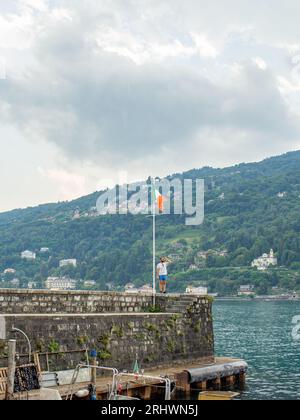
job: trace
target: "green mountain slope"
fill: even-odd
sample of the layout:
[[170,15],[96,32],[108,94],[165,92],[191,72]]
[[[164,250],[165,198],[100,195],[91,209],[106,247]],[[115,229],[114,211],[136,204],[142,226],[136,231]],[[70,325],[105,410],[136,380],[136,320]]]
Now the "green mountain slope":
[[[158,252],[175,255],[171,270],[171,289],[182,290],[188,282],[208,282],[213,292],[230,293],[240,284],[254,283],[263,293],[273,286],[300,289],[300,277],[297,271],[300,267],[300,212],[300,152],[293,152],[277,157],[271,158],[259,163],[243,164],[223,169],[206,168],[193,170],[176,176],[188,178],[204,178],[206,187],[205,204],[205,221],[202,226],[187,228],[182,217],[172,216],[162,216],[158,218]],[[151,282],[151,218],[143,216],[119,216],[83,217],[73,221],[73,216],[76,209],[82,214],[95,205],[99,192],[70,202],[44,205],[0,214],[0,271],[9,268],[15,268],[22,285],[33,279],[40,285],[50,275],[67,274],[78,279],[96,280],[99,288],[105,288],[108,282],[119,287],[131,281],[139,285]],[[278,270],[262,273],[247,269],[253,260],[271,248],[275,250],[280,266],[289,267],[289,271]],[[21,261],[20,253],[26,249],[37,251],[42,247],[50,247],[50,256],[38,253],[36,262]],[[63,258],[78,258],[78,268],[58,268],[58,261]],[[206,261],[199,255],[199,251],[209,251]],[[10,280],[4,276],[3,280]]]

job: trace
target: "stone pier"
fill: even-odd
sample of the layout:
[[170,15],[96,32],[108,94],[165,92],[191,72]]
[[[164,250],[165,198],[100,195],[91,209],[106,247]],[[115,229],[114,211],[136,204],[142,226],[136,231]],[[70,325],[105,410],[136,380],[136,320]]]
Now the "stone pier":
[[212,361],[214,356],[214,342],[212,316],[212,302],[207,296],[175,295],[157,296],[157,312],[153,313],[151,295],[100,292],[73,291],[69,292],[14,290],[0,290],[0,364],[6,367],[6,344],[1,338],[18,338],[17,351],[21,354],[28,353],[27,342],[19,335],[15,336],[11,331],[13,325],[26,333],[30,339],[33,351],[41,355],[40,360],[47,360],[50,370],[71,369],[86,357],[85,350],[97,349],[99,364],[116,367],[120,369],[131,369],[136,358],[143,367],[170,366],[168,365],[194,360]]

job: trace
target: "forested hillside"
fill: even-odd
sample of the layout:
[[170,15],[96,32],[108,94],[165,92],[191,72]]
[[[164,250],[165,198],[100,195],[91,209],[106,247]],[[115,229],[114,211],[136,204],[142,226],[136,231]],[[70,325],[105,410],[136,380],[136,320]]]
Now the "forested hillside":
[[[262,294],[275,286],[295,290],[300,289],[300,212],[300,152],[295,152],[272,158],[259,163],[243,164],[224,169],[203,168],[176,175],[187,178],[204,178],[206,187],[205,202],[205,223],[200,227],[186,228],[183,217],[171,216],[158,217],[158,252],[174,256],[174,262],[171,267],[171,289],[182,290],[189,283],[207,282],[211,290],[226,294],[231,293],[241,284],[253,283]],[[40,287],[49,275],[68,275],[77,279],[96,280],[99,288],[124,286],[128,281],[140,285],[151,282],[151,218],[144,216],[99,216],[83,215],[95,205],[99,192],[70,202],[44,205],[0,214],[0,271],[14,267],[23,286],[27,285],[28,280],[34,280]],[[261,273],[249,268],[253,259],[272,249],[276,252],[281,269]],[[78,258],[78,268],[58,268],[58,261],[64,258]],[[20,253],[27,249],[37,252],[37,259],[33,262],[21,260]],[[49,254],[38,253],[41,247],[51,248]],[[203,251],[208,251],[206,260],[200,256]],[[73,219],[75,210],[83,217]],[[8,275],[1,278],[7,283],[10,279]]]

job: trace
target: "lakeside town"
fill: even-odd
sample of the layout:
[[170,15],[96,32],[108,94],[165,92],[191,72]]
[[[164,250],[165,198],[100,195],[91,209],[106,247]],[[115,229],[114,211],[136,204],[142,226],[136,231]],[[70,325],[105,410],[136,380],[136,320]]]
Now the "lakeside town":
[[[0,288],[16,289],[20,288],[32,290],[37,289],[43,289],[53,291],[76,290],[99,290],[96,280],[90,280],[74,279],[71,275],[50,276],[46,277],[41,283],[31,280],[22,284],[18,276],[18,271],[14,268],[8,267],[0,274]],[[283,290],[276,286],[272,287],[272,292],[268,295],[257,295],[254,285],[248,284],[242,284],[236,289],[236,293],[231,295],[223,296],[218,293],[211,291],[206,282],[200,281],[193,281],[193,283],[186,286],[184,292],[188,294],[208,295],[214,298],[253,298],[264,299],[300,299],[300,295],[295,291],[289,291]],[[278,264],[278,260],[272,248],[269,253],[265,253],[261,256],[253,260],[249,269],[261,272],[279,269]],[[186,267],[186,271],[195,273],[200,272],[203,267],[203,264],[210,256],[225,257],[229,254],[227,250],[211,250],[197,252],[193,263]],[[124,292],[128,294],[153,294],[153,288],[150,283],[137,286],[130,282],[121,287],[116,287],[111,283],[107,283],[106,287],[108,291],[117,291]],[[43,247],[37,252],[29,250],[25,250],[20,253],[20,259],[29,263],[37,262],[39,256],[46,256],[50,261],[51,257],[51,251],[49,247]],[[76,258],[58,260],[58,269],[65,269],[67,273],[69,270],[76,269],[79,263]],[[173,264],[180,263],[182,252],[182,243],[175,243],[173,246],[173,252],[168,257],[171,261],[171,269]]]

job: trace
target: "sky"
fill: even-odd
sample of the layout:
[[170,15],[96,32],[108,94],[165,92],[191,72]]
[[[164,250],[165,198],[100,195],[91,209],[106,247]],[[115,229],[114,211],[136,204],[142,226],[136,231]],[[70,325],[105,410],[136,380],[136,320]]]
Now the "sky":
[[56,0],[0,0],[0,211],[75,198],[114,184],[119,181],[119,172],[127,171],[129,181],[143,180],[150,175],[162,176],[204,166],[224,167],[242,162],[254,161],[300,148],[300,2],[296,0],[209,0]]

